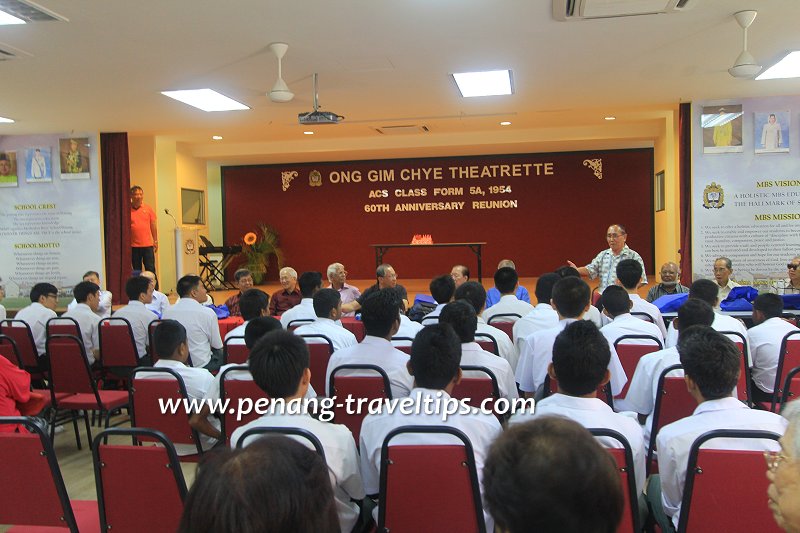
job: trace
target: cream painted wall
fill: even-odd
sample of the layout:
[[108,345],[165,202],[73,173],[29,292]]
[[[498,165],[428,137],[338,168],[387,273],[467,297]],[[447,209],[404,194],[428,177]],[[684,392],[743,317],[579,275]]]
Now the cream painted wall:
[[655,213],[654,227],[655,233],[655,259],[654,272],[647,272],[659,279],[658,275],[661,265],[668,261],[679,261],[678,250],[680,246],[679,223],[679,180],[678,171],[679,167],[677,150],[678,142],[678,107],[664,114],[663,131],[655,140],[654,149],[654,174],[663,170],[665,174],[665,210]]
[[221,174],[221,164],[213,162],[207,162],[206,169],[208,178],[207,189],[207,220],[208,224],[207,228],[211,242],[221,245],[223,244],[222,213]]

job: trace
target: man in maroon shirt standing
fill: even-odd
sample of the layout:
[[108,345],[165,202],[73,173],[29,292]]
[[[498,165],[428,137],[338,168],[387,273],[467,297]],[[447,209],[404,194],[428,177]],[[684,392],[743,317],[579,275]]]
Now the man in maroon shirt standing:
[[[131,234],[132,266],[134,270],[155,272],[155,253],[158,247],[157,229],[155,212],[150,206],[143,204],[143,189],[137,185],[130,188],[131,210]],[[144,268],[141,267],[144,262]]]

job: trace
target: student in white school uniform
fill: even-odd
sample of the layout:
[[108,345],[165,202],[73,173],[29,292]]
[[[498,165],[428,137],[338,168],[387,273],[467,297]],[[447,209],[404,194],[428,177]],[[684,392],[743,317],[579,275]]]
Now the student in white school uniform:
[[[644,429],[645,442],[649,442],[656,396],[659,378],[664,369],[670,366],[680,364],[680,360],[677,347],[673,346],[659,351],[649,353],[641,357],[631,379],[631,383],[625,398],[620,404],[646,418]],[[712,307],[702,300],[696,299],[688,299],[678,310],[678,317],[673,321],[681,330],[688,329],[694,326],[710,326],[714,319],[714,313]],[[676,370],[669,374],[674,377],[683,375],[683,370]]]
[[[610,344],[614,345],[615,341],[624,335],[649,335],[660,341],[663,348],[664,338],[660,329],[653,323],[638,318],[630,314],[633,304],[625,289],[615,284],[606,288],[602,295],[603,312],[611,321],[603,326],[600,331],[608,340]],[[649,343],[640,339],[637,343]]]
[[625,498],[615,462],[584,427],[571,420],[555,416],[546,416],[513,426],[498,437],[491,447],[484,471],[484,493],[486,505],[495,521],[498,530],[507,533],[607,533],[617,531],[623,512]]
[[[303,272],[298,279],[298,284],[302,298],[299,304],[284,312],[280,317],[281,324],[284,329],[288,329],[289,325],[292,321],[302,319],[315,320],[316,316],[313,303],[313,295],[322,288],[322,276],[320,272],[311,271],[309,272]],[[298,326],[304,323],[299,323]]]
[[[152,366],[156,368],[169,369],[177,373],[183,380],[189,400],[201,400],[214,381],[214,376],[206,369],[186,366],[189,359],[189,347],[186,330],[182,324],[175,320],[165,319],[157,325],[154,331],[154,350],[160,359]],[[221,439],[220,424],[216,417],[204,417],[192,425],[200,434],[200,442],[203,450],[209,450]],[[197,453],[196,446],[188,444],[176,444],[176,450],[179,455],[189,455]],[[144,372],[137,375],[137,379],[171,379],[152,372]]]
[[153,289],[152,296],[152,301],[146,305],[146,308],[153,312],[160,319],[165,311],[170,305],[168,298],[165,294],[159,291],[155,288],[157,283],[156,277],[154,273],[149,271],[142,271],[140,275],[150,280]]
[[[488,323],[494,315],[511,313],[524,316],[533,310],[533,306],[528,302],[522,301],[516,296],[516,292],[519,285],[518,280],[518,276],[516,270],[510,267],[502,267],[497,270],[494,275],[495,286],[500,294],[500,298],[498,302],[483,311],[482,316]],[[519,318],[512,316],[499,317],[502,321],[509,322],[515,322]]]
[[667,332],[663,318],[660,311],[656,306],[642,298],[637,292],[640,283],[643,275],[643,267],[639,262],[633,259],[624,259],[618,263],[616,270],[617,281],[627,292],[632,303],[631,312],[641,313],[645,313],[653,319],[653,323],[657,326],[661,333],[662,338],[666,336]]
[[[386,288],[375,291],[364,300],[361,309],[361,314],[367,336],[359,344],[334,352],[329,361],[325,381],[327,389],[331,374],[336,367],[347,364],[373,364],[383,369],[389,379],[393,398],[407,397],[413,387],[413,378],[409,373],[407,367],[409,356],[392,345],[390,341],[399,329],[401,298],[393,288]],[[359,370],[344,370],[341,375],[362,375]],[[327,390],[329,397],[332,391]]]
[[[110,317],[112,313],[112,299],[113,297],[112,292],[100,289],[99,294],[99,301],[97,309],[95,312],[101,319]],[[82,281],[87,281],[96,284],[100,288],[100,282],[99,273],[95,271],[88,271],[82,276]],[[73,309],[78,303],[77,299],[73,299],[71,303],[68,306],[68,311]]]
[[[365,496],[358,463],[358,454],[352,434],[346,426],[317,420],[301,409],[294,409],[302,404],[310,382],[309,353],[306,344],[294,334],[284,331],[274,331],[265,335],[252,350],[249,362],[250,370],[257,385],[273,400],[271,409],[259,418],[235,430],[231,438],[231,446],[236,447],[243,433],[249,429],[263,427],[290,427],[308,430],[318,438],[324,450],[326,461],[330,470],[341,531],[345,533],[351,532],[359,517],[359,505],[352,500],[362,500]],[[305,439],[297,438],[304,444],[311,446]],[[244,442],[249,445],[255,439]],[[338,291],[330,289],[338,296]]]
[[[521,390],[525,392],[527,397],[533,397],[542,387],[547,376],[547,369],[552,360],[552,349],[556,336],[569,324],[581,319],[586,311],[591,306],[590,299],[591,292],[588,285],[580,277],[568,276],[557,282],[553,288],[552,301],[559,316],[559,322],[556,327],[535,332],[524,339],[515,378]],[[608,368],[611,374],[610,382],[613,395],[619,394],[627,381],[627,377],[613,346],[609,344],[611,356]]]
[[481,315],[486,304],[486,290],[480,283],[473,281],[467,281],[460,286],[456,291],[455,296],[456,300],[464,299],[470,303],[476,311],[478,316],[476,333],[482,333],[490,335],[497,343],[499,356],[508,361],[514,371],[517,367],[519,354],[514,344],[506,333],[495,327],[487,324]]
[[[301,326],[294,331],[295,335],[316,334],[324,335],[332,341],[334,352],[357,344],[357,340],[354,334],[342,326],[339,321],[342,315],[341,295],[334,289],[321,289],[314,294],[313,303],[316,318],[315,322]],[[317,343],[322,339],[310,338],[308,342]]]
[[[502,431],[501,425],[492,413],[455,413],[442,422],[442,413],[447,402],[452,401],[450,394],[461,378],[460,361],[461,357],[460,340],[449,324],[434,324],[424,328],[414,340],[408,367],[415,380],[415,386],[409,397],[415,401],[409,410],[414,414],[404,414],[397,410],[367,415],[363,420],[360,438],[360,452],[361,472],[366,493],[370,495],[378,495],[381,449],[386,435],[395,428],[412,425],[439,426],[453,427],[463,432],[471,441],[480,485],[485,460],[491,443]],[[398,437],[391,442],[395,444],[454,444],[460,442],[454,437],[446,435],[413,434]],[[493,531],[493,521],[485,511],[486,531]],[[372,514],[377,520],[377,507]]]
[[[497,379],[500,396],[507,399],[517,399],[518,395],[514,374],[508,362],[492,353],[484,351],[475,341],[474,335],[477,325],[477,316],[472,305],[465,300],[459,300],[450,303],[445,306],[440,316],[440,323],[445,323],[451,325],[461,341],[461,366],[482,366],[491,371]],[[464,371],[464,377],[486,377],[485,373],[477,371]]]
[[800,331],[798,328],[781,318],[783,311],[783,301],[781,297],[775,294],[762,294],[757,297],[753,303],[752,319],[755,325],[748,330],[749,347],[752,363],[752,381],[751,392],[755,401],[771,401],[774,387],[782,340],[784,336],[791,332]]
[[530,312],[514,323],[513,330],[513,339],[516,349],[519,351],[522,339],[536,331],[556,327],[558,323],[558,315],[551,305],[552,291],[553,287],[557,281],[561,279],[556,273],[544,273],[537,281],[535,291],[535,295],[538,303]]
[[163,318],[177,320],[186,328],[192,365],[197,368],[204,368],[210,371],[217,371],[221,365],[223,344],[220,334],[217,316],[213,310],[203,305],[208,296],[200,277],[192,275],[187,275],[178,280],[176,289],[180,298],[176,304],[164,311]]
[[77,302],[76,306],[64,313],[61,317],[74,319],[78,324],[87,357],[90,365],[94,365],[99,355],[99,323],[101,319],[96,313],[100,300],[100,287],[92,282],[84,281],[73,287],[73,294]]
[[[512,415],[508,425],[517,424],[547,416],[563,416],[573,420],[588,428],[603,428],[617,431],[625,437],[632,450],[634,463],[636,486],[639,493],[643,490],[645,478],[645,449],[642,429],[633,413],[615,413],[607,403],[597,397],[597,389],[610,380],[608,365],[611,355],[607,341],[591,321],[580,320],[570,324],[556,337],[553,347],[553,359],[548,368],[549,377],[558,380],[559,392],[537,402],[534,413],[523,412]],[[599,439],[605,446],[612,448],[621,447],[620,443],[614,439],[604,437]]]
[[[260,317],[268,316],[269,295],[259,289],[248,289],[242,293],[238,301],[239,310],[244,322],[228,332],[225,336],[225,341],[234,337],[245,337],[246,328],[250,321]],[[244,339],[236,338],[229,341],[229,344],[246,344]]]
[[[748,342],[748,331],[742,321],[734,317],[720,313],[716,309],[719,302],[718,295],[718,286],[714,281],[706,279],[699,279],[691,284],[688,299],[697,298],[702,300],[714,308],[714,320],[711,326],[715,331],[731,331],[740,333]],[[665,342],[666,347],[676,346],[678,342],[679,333],[672,322],[669,326]]]
[[139,361],[139,366],[150,366],[152,363],[146,349],[149,344],[149,327],[152,322],[157,319],[156,315],[145,306],[152,301],[153,286],[148,278],[141,276],[133,276],[126,281],[125,289],[128,300],[128,304],[113,313],[114,318],[124,318],[130,324],[137,350]]
[[51,318],[57,317],[55,310],[58,303],[58,289],[50,283],[37,283],[31,288],[30,295],[31,304],[17,312],[14,319],[26,322],[30,328],[39,358],[40,365],[44,365],[46,369],[49,369],[46,353],[46,322]]
[[423,325],[435,323],[445,305],[452,301],[456,289],[454,280],[450,274],[434,277],[429,284],[429,289],[432,297],[437,303],[436,308],[422,318]]
[[[648,483],[647,497],[656,520],[664,532],[672,531],[678,524],[690,449],[696,438],[709,431],[720,429],[740,429],[769,431],[782,435],[788,423],[786,419],[774,413],[750,409],[743,403],[729,394],[738,381],[740,352],[728,338],[708,327],[694,326],[683,331],[678,348],[688,391],[699,404],[693,414],[662,428],[657,437],[659,474],[651,477]],[[710,441],[707,447],[718,449],[775,451],[779,449],[778,443],[771,440],[756,440],[719,439]]]
[[[595,305],[592,304],[583,315],[582,319],[592,321],[599,329],[603,324],[603,316]],[[577,269],[570,266],[564,266],[556,269],[555,273],[562,278],[573,277],[581,278],[581,275]],[[590,304],[591,302],[591,295],[590,297]]]

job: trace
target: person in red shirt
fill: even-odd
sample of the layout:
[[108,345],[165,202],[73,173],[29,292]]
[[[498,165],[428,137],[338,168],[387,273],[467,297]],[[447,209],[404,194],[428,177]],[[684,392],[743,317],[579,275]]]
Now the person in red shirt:
[[[45,405],[46,401],[44,397],[38,394],[32,395],[30,388],[31,378],[29,373],[19,368],[4,357],[0,355],[0,416],[25,416],[38,414]],[[0,425],[0,432],[14,432],[18,427],[9,425]]]
[[158,248],[156,217],[154,210],[149,206],[143,203],[143,189],[137,185],[130,188],[131,212],[131,232],[132,266],[134,270],[155,272],[155,254]]

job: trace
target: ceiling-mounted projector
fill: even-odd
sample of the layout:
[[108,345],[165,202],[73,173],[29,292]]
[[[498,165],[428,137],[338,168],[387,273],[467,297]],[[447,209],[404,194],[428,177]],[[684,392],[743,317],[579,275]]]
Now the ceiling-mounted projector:
[[313,105],[314,111],[298,114],[298,120],[301,125],[337,124],[338,123],[345,118],[345,117],[332,112],[322,111],[319,110],[317,85],[317,73],[313,73]]

